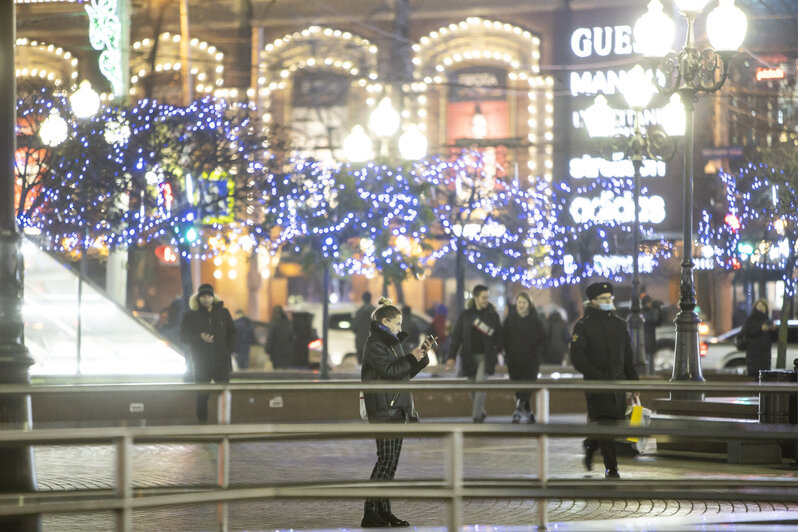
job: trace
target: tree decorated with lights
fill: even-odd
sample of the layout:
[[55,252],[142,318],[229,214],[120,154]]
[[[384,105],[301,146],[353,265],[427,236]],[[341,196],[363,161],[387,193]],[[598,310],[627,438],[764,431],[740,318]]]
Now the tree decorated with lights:
[[548,243],[550,230],[544,192],[545,187],[535,186],[525,190],[508,177],[498,174],[492,164],[487,164],[482,154],[475,152],[465,152],[452,161],[436,160],[427,161],[419,173],[431,186],[428,194],[435,220],[428,237],[435,248],[424,260],[424,265],[431,265],[437,260],[449,254],[455,254],[456,267],[457,305],[462,307],[465,290],[465,267],[468,262],[487,276],[529,286],[543,286],[549,276]]
[[364,208],[360,214],[360,234],[349,242],[349,253],[342,263],[336,264],[335,269],[339,275],[359,274],[371,278],[378,274],[382,276],[385,288],[392,283],[396,286],[399,302],[403,302],[402,282],[409,277],[420,278],[423,274],[422,260],[431,249],[427,241],[428,226],[432,218],[432,209],[423,202],[424,193],[430,187],[413,168],[393,167],[386,164],[369,164],[361,168],[345,167],[355,178],[356,193],[364,202]]
[[737,270],[747,267],[780,272],[784,287],[781,325],[779,331],[779,341],[777,367],[784,369],[786,362],[787,319],[792,315],[792,303],[796,287],[796,269],[798,257],[798,161],[795,154],[795,146],[783,145],[778,147],[758,149],[760,162],[753,162],[733,173],[722,171],[718,175],[726,191],[727,212],[718,221],[719,215],[704,211],[699,226],[699,242],[705,247],[706,255],[711,255],[719,268]]
[[103,138],[103,123],[95,118],[80,119],[75,116],[64,94],[56,91],[54,87],[32,82],[23,82],[20,86],[18,104],[17,150],[15,160],[15,171],[17,178],[17,221],[28,233],[40,235],[39,240],[42,245],[76,259],[86,250],[104,256],[113,242],[113,236],[126,214],[126,208],[118,203],[118,195],[124,191],[124,185],[113,178],[117,172],[112,155],[112,145]]
[[291,161],[291,168],[273,183],[277,192],[265,218],[279,230],[273,231],[272,245],[286,259],[298,261],[307,274],[321,273],[323,281],[322,377],[327,378],[327,327],[329,282],[332,272],[342,276],[357,274],[369,276],[380,274],[389,282],[399,283],[409,275],[420,275],[419,255],[425,231],[424,212],[416,187],[423,186],[408,173],[385,165],[345,166],[330,168],[312,161],[299,159]]
[[142,100],[130,108],[106,108],[94,119],[76,120],[64,96],[49,87],[21,91],[16,168],[19,182],[18,217],[21,226],[45,234],[45,244],[55,251],[78,257],[83,249],[131,248],[155,241],[176,246],[181,261],[184,297],[192,292],[189,262],[192,258],[203,260],[221,251],[233,225],[241,232],[255,220],[262,231],[267,224],[261,219],[264,190],[271,190],[269,183],[275,180],[275,153],[284,148],[254,125],[252,109],[207,97],[185,108],[164,105],[152,100]]

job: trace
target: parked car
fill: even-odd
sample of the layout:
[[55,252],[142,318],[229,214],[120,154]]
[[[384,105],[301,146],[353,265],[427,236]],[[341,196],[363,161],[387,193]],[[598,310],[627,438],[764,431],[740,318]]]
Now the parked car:
[[[328,346],[329,366],[334,367],[340,366],[352,368],[358,365],[358,358],[355,352],[355,334],[352,327],[355,312],[361,304],[353,302],[349,303],[329,304],[328,335]],[[320,366],[322,355],[322,303],[301,303],[285,308],[290,312],[308,312],[313,316],[312,325],[318,337],[309,343],[309,361],[312,366]],[[430,324],[426,317],[414,312],[413,317],[422,336],[429,328]],[[437,364],[437,359],[435,353],[430,351],[430,364]]]
[[[700,352],[702,369],[745,374],[746,370],[745,352],[738,350],[735,344],[735,340],[740,331],[741,327],[737,327],[725,333],[708,339],[700,344]],[[798,357],[798,320],[789,320],[788,325],[787,350],[786,364],[788,369],[793,368],[793,359]],[[778,348],[778,330],[770,331],[773,340],[771,368],[775,368]],[[778,325],[778,321],[773,322]]]

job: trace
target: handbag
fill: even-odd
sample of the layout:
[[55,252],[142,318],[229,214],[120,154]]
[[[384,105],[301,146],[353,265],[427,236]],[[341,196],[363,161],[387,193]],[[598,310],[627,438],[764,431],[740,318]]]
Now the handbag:
[[368,421],[368,415],[366,407],[365,400],[364,391],[359,391],[359,412],[361,420]]
[[[639,397],[633,397],[632,398],[631,411],[629,417],[629,427],[642,427],[650,425],[651,414],[651,410],[642,406]],[[648,437],[628,437],[627,441],[631,442],[633,449],[639,453],[643,453],[648,442]]]
[[735,337],[735,344],[736,348],[740,351],[746,351],[748,344],[748,338],[745,334],[742,328],[739,333]]

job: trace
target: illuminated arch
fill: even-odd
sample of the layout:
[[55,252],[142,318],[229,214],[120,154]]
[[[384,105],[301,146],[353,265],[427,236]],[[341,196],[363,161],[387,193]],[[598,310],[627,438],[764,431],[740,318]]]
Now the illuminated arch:
[[[423,37],[413,46],[415,74],[416,81],[407,88],[414,97],[407,105],[424,130],[437,128],[437,124],[426,124],[430,97],[436,93],[439,98],[446,98],[444,90],[435,90],[446,85],[448,72],[466,64],[501,66],[507,69],[509,86],[516,93],[526,93],[526,98],[518,98],[515,114],[516,120],[515,133],[526,138],[530,145],[527,156],[528,177],[539,176],[551,182],[553,170],[553,77],[540,74],[540,38],[531,32],[513,24],[476,17],[470,17],[459,22],[443,26]],[[443,142],[440,130],[427,132],[428,136],[435,135]],[[438,116],[438,123],[445,123],[445,117]]]
[[[214,46],[193,37],[189,44],[191,56],[191,74],[194,80],[194,90],[197,95],[216,93],[223,89],[224,81],[224,54]],[[149,63],[149,54],[154,44],[153,39],[146,38],[131,44],[132,49],[130,63],[131,74],[130,83],[130,94],[135,95],[140,95],[140,86],[143,78],[151,74]],[[182,70],[180,49],[181,35],[164,32],[159,35],[159,41],[154,73]]]
[[351,106],[358,116],[346,116],[344,126],[348,128],[355,122],[362,122],[383,88],[378,82],[377,65],[378,47],[368,40],[350,32],[321,26],[312,26],[284,36],[264,46],[259,58],[258,95],[257,101],[265,124],[275,120],[284,124],[293,123],[291,100],[294,78],[300,71],[328,72],[341,75],[351,80],[349,87],[361,92],[367,106],[363,107]]
[[53,82],[56,86],[68,88],[77,83],[78,73],[78,59],[73,56],[71,52],[55,45],[25,38],[16,38],[15,46],[16,77],[34,77],[43,79]]

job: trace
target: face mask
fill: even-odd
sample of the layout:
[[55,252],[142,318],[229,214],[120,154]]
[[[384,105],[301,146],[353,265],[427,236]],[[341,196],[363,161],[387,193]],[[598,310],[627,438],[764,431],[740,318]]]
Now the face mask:
[[615,309],[613,303],[599,303],[598,306],[601,310],[607,311],[611,311]]

